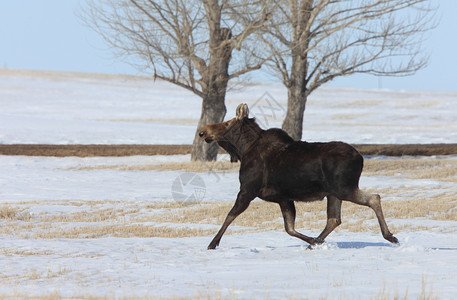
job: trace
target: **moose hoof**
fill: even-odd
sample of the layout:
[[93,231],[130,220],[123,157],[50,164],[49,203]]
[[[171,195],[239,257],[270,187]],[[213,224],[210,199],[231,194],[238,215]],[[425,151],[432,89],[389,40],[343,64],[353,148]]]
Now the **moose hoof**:
[[394,236],[391,234],[386,236],[385,235],[385,239],[392,243],[397,244],[399,244],[399,240]]
[[209,250],[213,250],[217,247],[219,243],[214,241],[212,241],[209,245],[207,249]]
[[324,243],[325,242],[324,239],[319,238],[315,238],[315,243],[316,245],[320,245]]
[[323,239],[319,238],[315,238],[315,240],[314,238],[311,244],[310,242],[310,244],[307,248],[308,250],[312,250],[316,248],[316,246],[321,245],[325,242]]

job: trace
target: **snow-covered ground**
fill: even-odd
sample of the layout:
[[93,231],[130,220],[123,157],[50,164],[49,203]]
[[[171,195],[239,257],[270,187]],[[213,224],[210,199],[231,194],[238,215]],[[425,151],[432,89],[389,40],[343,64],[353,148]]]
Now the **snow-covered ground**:
[[[174,156],[97,158],[0,156],[0,297],[19,298],[259,298],[328,298],[355,299],[378,298],[428,298],[453,299],[457,293],[457,220],[430,220],[426,218],[402,219],[386,218],[389,225],[400,228],[413,228],[395,232],[402,245],[393,246],[383,239],[378,230],[371,232],[335,231],[327,239],[327,243],[312,251],[306,249],[307,245],[280,230],[250,231],[225,235],[218,250],[210,251],[205,249],[221,224],[165,224],[182,228],[200,226],[211,234],[178,238],[106,235],[68,237],[63,234],[68,228],[114,226],[159,226],[156,214],[161,209],[150,209],[151,205],[173,203],[172,184],[183,171],[141,171],[124,167],[188,161],[189,155]],[[200,100],[190,93],[159,81],[155,82],[142,78],[60,73],[0,71],[0,143],[107,144],[191,144],[200,111]],[[457,143],[457,93],[379,90],[324,87],[309,99],[305,119],[303,138],[310,141],[342,140],[353,143]],[[267,83],[234,87],[227,97],[228,117],[232,117],[239,102],[247,102],[259,122],[268,127],[279,126],[285,104],[286,91],[278,84]],[[361,186],[367,190],[412,189],[415,193],[407,194],[419,199],[439,195],[457,195],[456,182],[437,179],[414,179],[400,174],[389,176],[372,174],[362,177]],[[205,184],[204,202],[233,202],[239,187],[236,170],[222,173],[199,173]],[[87,221],[71,221],[79,216],[95,219],[100,212],[106,219]],[[298,231],[316,236],[319,231],[298,226]],[[386,195],[384,201],[401,201],[398,196]],[[343,216],[343,222],[350,222],[349,216]]]
[[[95,144],[191,144],[202,107],[200,99],[190,92],[161,81],[154,82],[148,78],[123,77],[66,73],[0,71],[0,143]],[[349,88],[323,87],[311,95],[308,101],[304,123],[303,139],[310,141],[320,141],[341,140],[352,143],[457,143],[457,93],[424,92],[419,91],[367,90]],[[239,103],[249,103],[251,116],[255,116],[263,127],[280,127],[286,108],[287,93],[280,83],[270,83],[258,84],[253,83],[245,85],[235,84],[227,95],[227,118],[232,118]]]

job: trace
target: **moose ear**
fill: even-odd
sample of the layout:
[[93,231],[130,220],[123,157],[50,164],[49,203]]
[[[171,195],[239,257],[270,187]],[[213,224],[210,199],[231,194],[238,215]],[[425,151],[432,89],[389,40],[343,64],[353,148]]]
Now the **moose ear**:
[[236,110],[236,119],[239,120],[244,119],[242,118],[247,118],[249,114],[249,110],[247,104],[243,104],[243,103],[239,105],[238,106]]

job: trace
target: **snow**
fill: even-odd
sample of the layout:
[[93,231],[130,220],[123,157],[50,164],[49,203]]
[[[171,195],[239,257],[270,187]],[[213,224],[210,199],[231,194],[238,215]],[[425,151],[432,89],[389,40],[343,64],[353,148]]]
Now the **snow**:
[[[79,75],[63,76],[35,73],[0,72],[0,119],[2,123],[0,130],[0,144],[23,143],[70,144],[191,144],[201,111],[201,100],[191,92],[162,81],[154,81],[148,78]],[[310,141],[321,141],[342,140],[353,143],[457,143],[457,93],[441,92],[379,90],[329,87],[324,86],[311,95],[307,105],[304,127],[303,139]],[[265,127],[280,127],[286,108],[287,93],[280,83],[238,84],[231,88],[227,96],[227,118],[233,118],[237,104],[244,102],[250,106],[250,115],[256,117],[259,123]]]
[[[92,238],[28,238],[23,235],[0,231],[0,297],[17,298],[222,298],[262,299],[307,298],[365,299],[370,298],[428,298],[453,299],[457,291],[457,222],[452,220],[402,219],[386,218],[389,225],[428,226],[431,230],[401,230],[395,233],[402,245],[394,246],[383,239],[380,233],[340,231],[333,232],[322,245],[307,251],[307,245],[279,230],[247,232],[224,235],[220,247],[213,251],[205,250],[220,225],[181,223],[166,226],[202,228],[212,230],[210,235],[184,238],[103,236]],[[10,71],[0,73],[0,143],[105,144],[191,144],[200,112],[200,100],[189,92],[160,81],[131,77]],[[135,209],[149,218],[144,224],[159,224],[144,207],[152,203],[172,202],[171,184],[183,171],[147,171],[121,170],[115,166],[132,166],[189,161],[189,155],[171,156],[93,157],[89,158],[0,156],[0,207],[17,207],[30,216],[64,216],[104,210]],[[324,87],[310,97],[305,115],[304,138],[310,141],[342,140],[353,143],[457,143],[457,93],[353,89]],[[268,127],[279,126],[286,102],[286,91],[277,83],[255,83],[235,87],[227,97],[228,117],[232,117],[238,103],[247,102],[256,118]],[[414,179],[398,176],[369,175],[361,177],[361,186],[368,189],[404,188],[425,197],[450,192],[457,195],[456,183],[430,179]],[[206,186],[205,201],[233,202],[239,187],[237,171],[199,173]],[[0,218],[1,227],[10,227],[25,221]],[[64,226],[98,226],[104,222],[80,223],[74,222]],[[320,232],[299,227],[302,232],[315,236]],[[397,197],[384,197],[383,201],[398,201]],[[130,219],[127,215],[123,220],[127,226]]]
[[47,252],[47,255],[25,256],[2,256],[3,273],[21,274],[34,267],[37,273],[44,272],[64,273],[61,277],[45,282],[41,280],[31,281],[27,285],[17,286],[23,293],[36,294],[45,284],[48,292],[57,291],[64,297],[91,295],[97,297],[141,297],[148,296],[163,297],[178,296],[192,298],[198,297],[257,298],[339,298],[362,299],[373,298],[383,293],[387,298],[400,297],[417,298],[425,288],[425,293],[450,299],[455,295],[455,261],[457,242],[445,242],[442,234],[412,234],[398,249],[380,241],[377,236],[365,235],[354,240],[352,234],[340,234],[337,241],[331,241],[322,248],[311,251],[294,239],[276,231],[256,234],[226,237],[226,244],[237,245],[232,247],[222,246],[218,251],[208,251],[203,247],[208,238],[186,238],[174,239],[152,238],[145,239],[135,238],[122,239],[108,238],[89,240],[40,240],[2,239],[2,248],[14,248],[25,251]]

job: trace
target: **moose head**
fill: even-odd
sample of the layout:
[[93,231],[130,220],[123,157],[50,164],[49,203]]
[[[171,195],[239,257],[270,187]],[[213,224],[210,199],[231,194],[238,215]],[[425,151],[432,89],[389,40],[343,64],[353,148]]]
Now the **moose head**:
[[207,143],[216,142],[225,150],[230,154],[232,163],[240,160],[244,152],[252,146],[258,139],[262,130],[255,122],[255,119],[248,118],[249,110],[247,104],[240,104],[236,109],[236,115],[233,119],[219,123],[208,124],[201,129],[199,133],[200,138],[204,139]]
[[199,134],[200,138],[204,139],[208,144],[214,141],[219,142],[229,141],[231,135],[238,131],[240,126],[244,119],[248,117],[249,111],[247,104],[239,104],[236,110],[236,117],[230,120],[220,123],[215,123],[209,124],[205,126],[200,130]]

